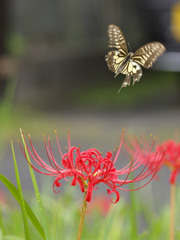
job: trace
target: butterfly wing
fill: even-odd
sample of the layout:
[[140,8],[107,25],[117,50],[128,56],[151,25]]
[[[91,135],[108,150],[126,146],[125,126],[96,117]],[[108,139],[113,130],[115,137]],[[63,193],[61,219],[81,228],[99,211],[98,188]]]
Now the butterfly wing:
[[108,67],[112,72],[116,73],[116,75],[120,73],[118,71],[120,67],[125,60],[125,59],[127,56],[128,52],[127,48],[127,44],[124,36],[120,28],[117,26],[113,24],[109,25],[108,27],[109,45],[107,45],[111,48],[115,48],[118,50],[113,50],[109,52],[108,53],[105,57],[105,59],[107,62]]
[[155,61],[156,61],[159,56],[163,54],[166,50],[163,44],[162,44],[158,42],[150,42],[152,43],[148,43],[139,48],[133,55],[131,58],[131,59],[137,63],[141,64],[144,68],[150,68]]
[[124,36],[120,28],[117,26],[113,24],[112,24],[108,26],[109,45],[110,48],[117,48],[120,53],[121,56],[126,56],[128,53],[127,44]]
[[117,74],[120,67],[123,63],[125,61],[125,57],[124,56],[120,56],[119,53],[119,51],[115,50],[113,50],[109,52],[108,53],[105,57],[107,57],[104,59],[108,62],[107,63],[109,70],[110,70],[115,73]]

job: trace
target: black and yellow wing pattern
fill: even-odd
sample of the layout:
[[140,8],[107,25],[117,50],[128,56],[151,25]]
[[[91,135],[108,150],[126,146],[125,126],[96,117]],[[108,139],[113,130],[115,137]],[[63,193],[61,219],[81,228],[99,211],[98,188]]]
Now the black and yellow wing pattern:
[[118,26],[112,24],[108,26],[109,46],[110,48],[114,48],[114,50],[110,51],[105,57],[109,70],[110,70],[115,73],[115,77],[120,73],[127,75],[121,87],[118,92],[124,87],[129,86],[130,86],[131,82],[131,77],[133,77],[133,85],[135,84],[134,83],[139,81],[142,75],[142,71],[141,66],[145,67],[146,68],[150,68],[152,65],[157,59],[157,58],[165,52],[165,48],[164,45],[158,42],[154,42],[148,43],[139,48],[135,53],[129,52],[128,54],[128,50],[126,40],[121,30]]

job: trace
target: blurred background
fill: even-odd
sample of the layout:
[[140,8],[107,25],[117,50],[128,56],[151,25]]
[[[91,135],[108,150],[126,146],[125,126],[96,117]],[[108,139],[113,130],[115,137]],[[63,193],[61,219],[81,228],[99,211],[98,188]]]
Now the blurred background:
[[[98,0],[85,1],[77,0],[73,1],[69,0],[64,1],[60,0],[51,1],[45,0],[28,1],[18,0],[0,0],[0,7],[0,132],[1,173],[15,183],[14,169],[10,144],[10,140],[13,139],[17,156],[18,164],[23,182],[23,188],[27,190],[32,188],[28,172],[28,167],[18,147],[17,140],[20,136],[19,127],[23,128],[25,132],[30,132],[36,148],[45,156],[45,152],[42,137],[42,132],[49,133],[54,144],[55,138],[53,132],[57,128],[63,148],[67,145],[66,137],[69,129],[71,133],[72,144],[81,145],[83,149],[94,147],[105,153],[118,145],[122,129],[125,128],[132,135],[147,137],[151,134],[156,135],[158,143],[170,138],[179,138],[180,101],[180,1],[166,0]],[[108,47],[107,26],[112,23],[120,26],[133,52],[142,45],[151,41],[161,41],[168,51],[162,55],[150,70],[143,69],[143,75],[140,81],[133,86],[125,88],[118,94],[117,92],[123,81],[125,76],[121,75],[115,78],[113,73],[108,70],[104,57],[110,49]],[[155,184],[154,188],[162,189],[161,195],[158,191],[156,197],[166,204],[169,200],[166,194],[169,174],[167,170],[161,175],[162,181]],[[37,174],[40,184],[45,181],[43,176],[43,182]],[[51,188],[45,190],[53,194]],[[50,186],[52,182],[45,183]]]

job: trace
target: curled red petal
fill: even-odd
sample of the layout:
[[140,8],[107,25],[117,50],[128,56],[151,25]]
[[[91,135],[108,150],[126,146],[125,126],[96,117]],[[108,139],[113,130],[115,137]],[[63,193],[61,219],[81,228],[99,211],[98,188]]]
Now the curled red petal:
[[109,159],[113,158],[112,157],[112,153],[110,151],[106,153],[106,157]]
[[86,198],[85,200],[89,202],[91,201],[93,189],[93,185],[91,181],[90,181],[88,185],[87,193]]
[[70,166],[68,159],[62,159],[62,163],[63,167],[67,169],[71,167]]
[[112,190],[108,189],[107,188],[107,193],[110,194],[115,193],[116,195],[116,200],[114,201],[111,200],[112,203],[115,204],[120,200],[120,196],[119,192],[115,189],[110,189]]
[[80,177],[78,177],[77,180],[79,184],[80,188],[83,194],[85,192],[84,183]]
[[61,179],[58,175],[58,178],[57,176],[53,184],[53,191],[56,193],[60,192],[60,188],[57,192],[55,189],[55,185],[57,188],[61,187],[61,183],[58,181]]
[[71,183],[72,186],[76,186],[77,180],[77,176],[75,175]]

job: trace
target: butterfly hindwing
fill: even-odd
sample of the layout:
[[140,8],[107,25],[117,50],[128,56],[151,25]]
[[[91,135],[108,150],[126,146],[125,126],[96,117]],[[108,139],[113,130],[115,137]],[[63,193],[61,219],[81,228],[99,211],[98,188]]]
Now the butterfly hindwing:
[[106,59],[109,70],[110,70],[115,73],[117,73],[118,70],[120,66],[123,62],[125,59],[126,58],[122,56],[121,58],[119,55],[119,51],[113,50],[107,53],[109,54],[106,55]]
[[141,64],[144,68],[150,68],[152,65],[157,59],[157,58],[165,52],[165,48],[164,45],[158,42],[151,42],[146,44],[141,47],[133,54],[132,59],[134,61],[137,63]]

